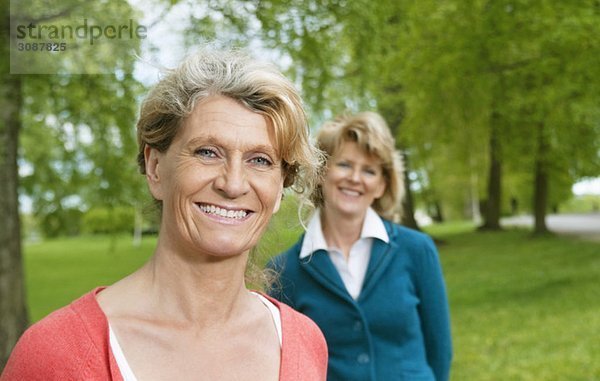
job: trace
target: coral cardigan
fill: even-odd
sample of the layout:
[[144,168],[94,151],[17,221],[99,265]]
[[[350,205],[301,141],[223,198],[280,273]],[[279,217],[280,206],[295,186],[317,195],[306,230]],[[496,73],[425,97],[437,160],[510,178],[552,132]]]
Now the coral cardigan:
[[[13,351],[0,378],[1,381],[18,380],[123,380],[109,344],[109,332],[107,319],[96,300],[95,295],[104,288],[98,288],[68,305],[54,312],[29,328],[20,339]],[[280,309],[282,328],[282,340],[280,374],[280,381],[310,381],[326,379],[327,349],[322,333],[311,320],[282,303],[269,298]]]
[[389,244],[375,238],[361,293],[356,300],[349,295],[340,276],[325,250],[317,250],[309,257],[299,259],[303,236],[293,247],[270,262],[269,266],[280,273],[280,288],[272,288],[271,295],[311,318],[320,328],[324,334],[329,347],[328,381],[335,381],[448,381],[452,355],[449,309],[442,272],[437,251],[431,239],[426,235],[384,220],[384,224],[390,239]]

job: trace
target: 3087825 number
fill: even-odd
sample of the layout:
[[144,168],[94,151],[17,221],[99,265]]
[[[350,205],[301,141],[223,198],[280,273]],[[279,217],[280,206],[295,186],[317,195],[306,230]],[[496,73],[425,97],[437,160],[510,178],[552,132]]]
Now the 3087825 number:
[[66,51],[68,45],[64,42],[60,43],[37,43],[35,42],[31,43],[27,43],[19,42],[17,45],[17,49],[20,51],[42,51],[53,52]]

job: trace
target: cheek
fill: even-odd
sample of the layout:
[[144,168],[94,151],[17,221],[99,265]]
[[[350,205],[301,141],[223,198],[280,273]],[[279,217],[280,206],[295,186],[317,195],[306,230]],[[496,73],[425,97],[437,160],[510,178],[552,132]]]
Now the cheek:
[[343,173],[339,170],[333,169],[329,169],[326,174],[323,183],[324,187],[334,187],[337,182],[341,181],[344,177]]
[[185,193],[186,191],[193,192],[203,185],[210,181],[210,179],[214,176],[212,168],[201,167],[191,161],[182,163],[180,165],[173,169],[172,178],[173,188]]
[[324,180],[322,184],[322,188],[323,196],[327,198],[328,198],[335,187],[335,183],[333,179],[332,179],[330,175],[328,175]]
[[331,181],[338,181],[342,178],[344,178],[346,174],[344,169],[336,167],[337,166],[333,166],[328,168],[327,172],[325,175],[326,180]]
[[279,209],[280,204],[283,192],[283,185],[284,179],[280,172],[270,174],[262,174],[254,177],[254,188],[262,204],[274,213]]

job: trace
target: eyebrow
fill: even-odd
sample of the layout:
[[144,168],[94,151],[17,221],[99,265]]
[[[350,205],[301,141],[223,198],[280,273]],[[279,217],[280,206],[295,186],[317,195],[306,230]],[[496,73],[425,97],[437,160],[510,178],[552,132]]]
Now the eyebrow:
[[[334,163],[344,162],[348,162],[352,164],[357,164],[353,159],[349,158],[339,158],[333,162],[336,162]],[[383,167],[383,163],[381,162],[377,163],[369,164],[362,164],[362,166],[368,168],[372,168]]]
[[[204,134],[196,137],[190,140],[187,145],[189,147],[194,147],[201,144],[208,144],[226,148],[228,147],[212,135],[208,134]],[[276,149],[271,145],[261,144],[253,145],[247,144],[243,144],[243,151],[263,152],[269,155],[273,156],[278,159],[280,158],[278,154]]]

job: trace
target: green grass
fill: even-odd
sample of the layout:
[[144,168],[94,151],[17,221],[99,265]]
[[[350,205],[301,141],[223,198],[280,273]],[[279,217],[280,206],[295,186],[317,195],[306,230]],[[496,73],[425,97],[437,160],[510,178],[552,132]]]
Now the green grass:
[[107,236],[81,236],[83,237],[65,238],[46,241],[39,243],[26,243],[24,251],[24,264],[30,321],[35,322],[54,310],[65,305],[90,290],[101,285],[109,285],[122,278],[141,266],[152,253],[156,242],[156,237],[144,237],[141,246],[135,247],[130,236],[118,236],[115,240]]
[[533,239],[528,231],[515,230],[496,233],[475,233],[470,229],[459,233],[449,226],[431,227],[430,232],[445,241],[440,251],[450,298],[455,355],[452,380],[600,380],[600,345],[597,340],[600,324],[600,244],[552,236]]
[[[600,320],[600,243],[549,236],[533,239],[527,231],[513,230],[496,233],[475,233],[470,223],[453,223],[432,227],[427,230],[442,242],[439,248],[450,298],[455,356],[452,371],[452,381],[513,380],[581,381],[600,380],[600,345],[598,341]],[[25,245],[26,276],[31,318],[33,322],[98,285],[109,284],[133,271],[143,263],[152,252],[156,238],[145,238],[142,247],[134,248],[129,237],[118,237],[115,250],[110,251],[110,239],[103,237],[80,237]],[[295,207],[292,202],[286,202],[262,242],[256,260],[258,264],[292,244],[302,229],[295,217]]]

